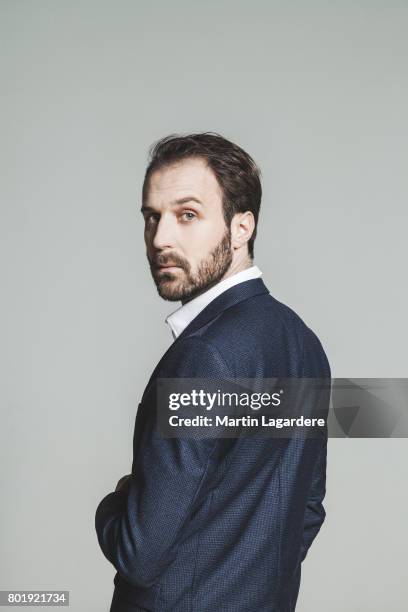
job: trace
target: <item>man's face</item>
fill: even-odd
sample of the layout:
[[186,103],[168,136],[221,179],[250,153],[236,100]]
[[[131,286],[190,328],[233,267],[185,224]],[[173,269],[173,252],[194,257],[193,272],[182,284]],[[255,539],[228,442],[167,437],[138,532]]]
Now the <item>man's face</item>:
[[141,209],[145,220],[145,230],[144,234],[150,268],[160,296],[168,300],[185,302],[217,283],[224,275],[230,266],[232,259],[230,232],[225,223],[223,215],[222,192],[214,174],[202,158],[189,158],[152,172],[150,178],[146,199]]

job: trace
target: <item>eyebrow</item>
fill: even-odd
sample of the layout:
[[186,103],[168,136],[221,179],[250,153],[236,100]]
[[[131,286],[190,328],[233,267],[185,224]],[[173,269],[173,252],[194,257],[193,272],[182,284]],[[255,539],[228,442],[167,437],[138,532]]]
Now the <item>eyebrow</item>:
[[[171,202],[171,205],[180,205],[185,204],[190,202],[194,202],[200,205],[201,206],[203,206],[203,204],[197,197],[193,196],[184,196],[186,197],[179,198]],[[142,204],[141,211],[142,212],[147,211],[151,211],[155,210],[151,207]]]

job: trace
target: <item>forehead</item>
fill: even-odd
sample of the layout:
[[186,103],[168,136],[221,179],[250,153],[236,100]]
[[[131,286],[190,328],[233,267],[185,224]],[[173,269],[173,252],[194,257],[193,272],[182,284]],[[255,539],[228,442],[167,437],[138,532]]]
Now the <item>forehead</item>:
[[147,201],[150,205],[155,204],[163,204],[170,203],[174,200],[189,196],[193,196],[200,200],[203,204],[220,203],[222,199],[222,192],[215,175],[204,159],[200,158],[188,158],[156,170],[152,173],[150,177],[147,195]]

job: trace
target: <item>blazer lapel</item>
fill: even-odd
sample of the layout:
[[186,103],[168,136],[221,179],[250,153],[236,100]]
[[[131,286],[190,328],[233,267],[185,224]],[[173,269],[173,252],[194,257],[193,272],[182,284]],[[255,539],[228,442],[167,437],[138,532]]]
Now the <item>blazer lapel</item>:
[[260,278],[256,278],[238,284],[225,291],[207,305],[190,323],[176,339],[178,341],[196,331],[205,325],[224,311],[242,301],[259,294],[270,293]]

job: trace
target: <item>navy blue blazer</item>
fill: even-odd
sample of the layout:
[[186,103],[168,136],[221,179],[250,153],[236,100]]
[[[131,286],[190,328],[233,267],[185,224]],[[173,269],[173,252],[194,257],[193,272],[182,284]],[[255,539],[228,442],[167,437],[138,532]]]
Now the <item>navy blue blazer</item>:
[[118,612],[143,610],[164,612],[293,612],[298,595],[302,563],[325,518],[322,502],[325,495],[327,434],[318,438],[250,438],[182,439],[161,437],[158,433],[153,389],[158,378],[249,378],[306,377],[331,378],[329,363],[318,338],[290,308],[273,298],[260,278],[237,284],[214,299],[188,326],[169,348],[156,367],[145,390],[137,413],[134,432],[132,474],[123,489],[108,494],[99,504],[95,518],[97,537],[103,553],[116,569],[114,596],[111,611]]

